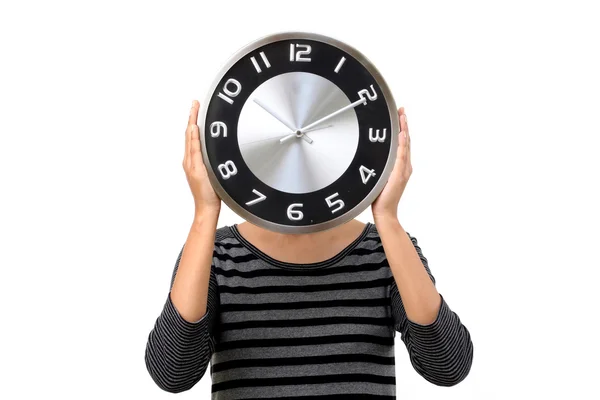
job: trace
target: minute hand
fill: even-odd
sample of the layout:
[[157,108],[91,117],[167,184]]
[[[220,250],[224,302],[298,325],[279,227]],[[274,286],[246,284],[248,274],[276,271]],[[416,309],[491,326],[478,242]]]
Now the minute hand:
[[300,131],[304,133],[307,130],[343,112],[347,110],[355,107],[359,105],[360,104],[364,104],[366,103],[366,99],[361,97],[362,98],[332,113],[306,126],[300,129]]

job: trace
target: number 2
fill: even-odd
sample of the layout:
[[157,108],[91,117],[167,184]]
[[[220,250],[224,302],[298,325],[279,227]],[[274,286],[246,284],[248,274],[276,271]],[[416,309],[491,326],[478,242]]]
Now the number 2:
[[[358,94],[361,98],[363,100],[363,104],[366,105],[367,103],[367,99],[368,97],[368,100],[373,101],[377,99],[378,97],[373,85],[369,85],[372,92],[372,95],[371,92],[370,94],[368,89],[363,89],[358,92]],[[366,99],[365,96],[366,95],[367,98]]]

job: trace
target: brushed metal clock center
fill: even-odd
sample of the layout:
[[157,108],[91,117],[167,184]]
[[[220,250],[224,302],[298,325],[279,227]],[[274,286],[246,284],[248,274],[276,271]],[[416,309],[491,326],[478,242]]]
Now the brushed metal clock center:
[[249,169],[264,183],[276,189],[289,193],[307,193],[319,190],[333,183],[346,171],[353,159],[358,148],[359,136],[358,120],[354,109],[349,109],[319,124],[303,129],[324,117],[353,103],[339,87],[327,79],[315,74],[304,72],[291,72],[278,75],[266,81],[253,91],[241,110],[237,128],[238,142],[241,154]]

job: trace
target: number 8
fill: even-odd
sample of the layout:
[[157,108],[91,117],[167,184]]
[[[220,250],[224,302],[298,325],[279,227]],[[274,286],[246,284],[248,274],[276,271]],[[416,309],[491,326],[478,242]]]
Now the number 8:
[[219,164],[218,168],[223,178],[224,179],[228,179],[232,176],[237,174],[237,169],[233,162],[230,159],[223,164]]

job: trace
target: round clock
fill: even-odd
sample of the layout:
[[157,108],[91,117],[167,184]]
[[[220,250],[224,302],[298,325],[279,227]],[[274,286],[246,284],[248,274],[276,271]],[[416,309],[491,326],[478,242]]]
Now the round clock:
[[367,208],[376,198],[386,183],[395,161],[399,128],[396,106],[389,88],[380,74],[370,61],[354,48],[338,40],[314,33],[288,32],[268,36],[252,42],[233,55],[215,79],[203,104],[199,124],[203,156],[211,183],[219,197],[236,213],[250,222],[270,230],[286,233],[307,233],[328,229],[351,220]]

